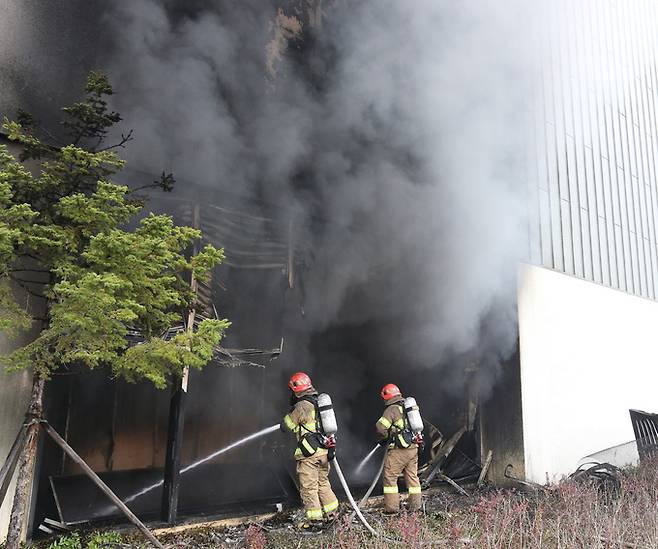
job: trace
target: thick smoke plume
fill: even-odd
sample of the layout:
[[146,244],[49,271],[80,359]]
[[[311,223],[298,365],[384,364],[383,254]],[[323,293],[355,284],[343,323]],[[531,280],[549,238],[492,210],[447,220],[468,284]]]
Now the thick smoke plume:
[[423,0],[411,4],[389,0],[371,0],[349,3],[296,2],[278,12],[261,1],[226,3],[221,10],[202,3],[183,11],[174,5],[150,0],[119,3],[107,20],[119,38],[110,58],[120,109],[139,137],[129,151],[131,163],[153,171],[166,167],[190,180],[291,205],[311,247],[314,261],[306,280],[306,323],[313,331],[339,324],[374,324],[377,341],[389,354],[412,365],[438,366],[450,357],[487,344],[486,352],[500,358],[510,353],[515,343],[515,264],[523,257],[527,243],[523,162],[528,69],[523,31],[524,17],[515,3],[504,8],[490,0],[458,2]]
[[[14,115],[17,105],[45,114],[75,98],[88,69],[108,71],[116,90],[115,105],[136,137],[123,152],[130,166],[151,173],[174,172],[180,182],[193,181],[220,194],[244,196],[251,212],[277,218],[286,226],[292,217],[301,258],[308,268],[299,268],[297,284],[287,302],[286,344],[278,365],[263,371],[210,369],[192,378],[187,451],[191,460],[277,418],[285,408],[284,378],[298,368],[311,372],[319,388],[333,395],[341,426],[341,446],[360,459],[371,443],[371,424],[379,412],[378,387],[393,380],[419,399],[427,417],[447,432],[464,421],[447,413],[464,406],[463,363],[479,362],[490,385],[501,363],[514,351],[516,339],[516,265],[527,253],[525,165],[528,84],[534,40],[526,39],[527,19],[520,2],[417,0],[413,3],[390,0],[122,0],[72,0],[61,4],[26,0],[0,7],[0,114]],[[267,282],[261,272],[233,272],[231,290],[219,296],[217,307],[234,322],[226,345],[264,347],[255,288],[266,309],[281,300],[285,279]],[[230,299],[238,310],[222,310]],[[302,300],[305,315],[294,305]],[[166,405],[159,422],[165,425]]]

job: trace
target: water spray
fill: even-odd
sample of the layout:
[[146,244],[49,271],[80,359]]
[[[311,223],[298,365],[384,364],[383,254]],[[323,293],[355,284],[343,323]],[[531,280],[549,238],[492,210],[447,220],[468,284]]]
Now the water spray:
[[[204,457],[181,469],[180,473],[183,474],[215,458],[224,453],[255,439],[273,432],[279,429],[279,424],[275,424],[245,437],[226,446]],[[341,484],[348,498],[350,504],[361,522],[371,534],[377,535],[377,533],[367,521],[361,512],[354,499],[339,464],[338,460],[334,458],[335,469]],[[129,503],[159,487],[164,484],[164,479],[153,484],[128,497],[124,503]],[[328,398],[328,404],[323,402],[322,412],[331,411],[331,402],[328,395],[322,395]],[[377,450],[376,446],[371,453],[366,458],[366,462]],[[381,468],[373,484],[372,489],[381,472]]]
[[366,464],[374,455],[381,446],[380,444],[376,444],[374,448],[370,451],[368,455],[367,454],[359,464],[355,471],[355,475],[361,474],[360,473]]
[[[279,429],[279,424],[274,425],[256,432],[230,444],[214,452],[203,458],[196,461],[180,470],[181,475],[213,459],[226,452],[255,439],[273,432]],[[153,484],[128,497],[125,501],[125,503],[129,503],[159,487],[164,484],[164,480],[161,480]]]
[[386,458],[386,455],[384,455],[377,473],[367,491],[362,498],[359,503],[359,507],[362,507],[366,502],[372,493],[383,471]]
[[[361,499],[358,504],[359,509],[363,507],[369,498],[377,484],[378,481],[383,471],[386,455],[384,455],[375,477],[374,477],[372,482],[368,489],[364,495]],[[353,511],[349,517],[347,522],[351,522],[356,514],[356,511]]]

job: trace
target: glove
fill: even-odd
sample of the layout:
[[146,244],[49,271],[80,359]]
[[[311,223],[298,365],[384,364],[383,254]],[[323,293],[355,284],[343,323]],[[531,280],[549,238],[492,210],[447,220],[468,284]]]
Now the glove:
[[380,446],[387,446],[389,444],[389,440],[388,439],[384,439],[378,442],[379,447]]
[[328,449],[337,447],[336,446],[336,440],[334,435],[327,437],[324,438],[323,443],[324,447]]
[[284,433],[288,432],[288,429],[285,423],[285,421],[281,421],[279,425],[279,430]]

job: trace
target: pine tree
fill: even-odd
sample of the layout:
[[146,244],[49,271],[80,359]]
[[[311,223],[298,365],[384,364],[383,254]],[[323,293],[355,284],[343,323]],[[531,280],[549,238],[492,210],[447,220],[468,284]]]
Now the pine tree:
[[[0,363],[10,370],[33,369],[34,381],[29,414],[41,417],[43,385],[57,369],[107,367],[113,375],[131,381],[148,380],[160,389],[187,367],[201,368],[211,361],[213,351],[229,324],[227,320],[203,320],[195,331],[187,331],[165,341],[161,336],[167,328],[180,323],[182,313],[193,306],[195,297],[189,280],[206,280],[213,268],[223,260],[223,251],[208,245],[190,259],[185,252],[202,236],[197,229],[175,225],[171,216],[148,214],[135,223],[146,204],[129,187],[113,183],[111,178],[125,166],[117,152],[133,138],[129,132],[116,144],[105,145],[109,130],[121,121],[120,115],[110,109],[106,100],[114,91],[105,75],[93,71],[88,77],[83,100],[63,109],[63,127],[67,143],[60,146],[39,137],[40,130],[31,116],[21,112],[15,122],[5,119],[2,127],[9,139],[20,145],[20,157],[14,157],[4,145],[0,145],[0,331],[14,335],[40,322],[41,330],[33,341],[0,358]],[[38,427],[32,427],[19,466],[18,482],[7,547],[18,547],[36,451]],[[154,185],[170,191],[175,180],[165,173]],[[144,342],[130,347],[128,334],[137,331]]]

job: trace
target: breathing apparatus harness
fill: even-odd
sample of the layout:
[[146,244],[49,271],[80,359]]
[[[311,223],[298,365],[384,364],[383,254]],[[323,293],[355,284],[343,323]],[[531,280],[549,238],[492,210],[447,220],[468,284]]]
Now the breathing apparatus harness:
[[298,443],[298,447],[304,457],[309,457],[315,454],[320,447],[328,450],[328,458],[331,462],[335,456],[336,440],[336,433],[327,434],[322,423],[322,414],[330,410],[333,415],[333,410],[331,404],[320,406],[318,399],[318,394],[295,397],[295,404],[300,401],[306,401],[312,404],[315,410],[315,431],[310,430],[303,424],[299,426],[307,432],[300,436]]
[[402,415],[403,427],[401,428],[394,423],[391,427],[391,436],[383,441],[382,444],[402,449],[409,448],[412,444],[416,444],[420,447],[424,446],[424,441],[422,431],[414,431],[411,427],[407,406],[405,406],[405,400],[400,400],[395,402],[387,403],[385,407],[395,406],[399,407]]

